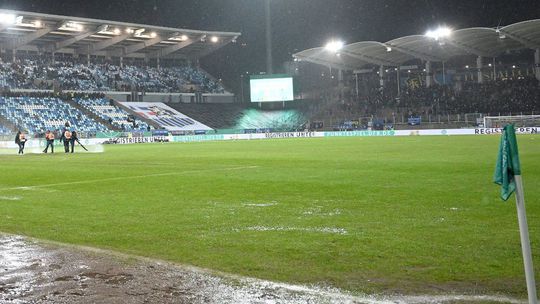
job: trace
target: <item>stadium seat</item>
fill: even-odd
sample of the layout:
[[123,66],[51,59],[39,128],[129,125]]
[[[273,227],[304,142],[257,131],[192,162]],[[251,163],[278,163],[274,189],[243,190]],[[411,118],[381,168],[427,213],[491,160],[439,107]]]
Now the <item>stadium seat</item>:
[[30,97],[0,97],[0,114],[11,122],[30,133],[42,133],[48,130],[57,130],[62,128],[68,120],[75,130],[85,132],[105,132],[109,130],[106,127],[96,122],[85,115],[82,112],[57,98],[49,97],[42,98]]
[[146,131],[149,125],[142,121],[138,120],[135,121],[135,127],[132,122],[128,121],[128,117],[129,113],[122,109],[110,103],[107,99],[101,98],[89,99],[77,98],[73,100],[82,106],[86,109],[97,115],[104,120],[109,121],[114,125],[126,131]]
[[42,62],[36,59],[25,58],[12,62],[0,62],[0,85],[14,89],[52,89],[54,82],[58,82],[60,88],[64,90],[87,91],[130,91],[134,89],[147,92],[190,92],[194,87],[198,91],[206,93],[225,93],[225,90],[221,84],[213,79],[203,71],[189,66],[165,67],[160,68],[129,65],[120,66],[111,64],[97,64],[93,63],[89,65],[70,61]]

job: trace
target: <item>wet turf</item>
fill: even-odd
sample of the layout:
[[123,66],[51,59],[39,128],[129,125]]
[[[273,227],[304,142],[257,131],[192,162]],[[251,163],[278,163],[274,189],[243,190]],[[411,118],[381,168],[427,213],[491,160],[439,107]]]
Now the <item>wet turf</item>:
[[[0,231],[26,235],[63,242],[99,247],[266,279],[297,283],[312,283],[365,292],[437,293],[442,292],[499,293],[526,297],[515,206],[513,201],[505,203],[499,200],[497,187],[491,182],[498,145],[498,136],[470,137],[343,138],[141,145],[107,147],[104,154],[0,156]],[[540,136],[519,136],[531,237],[536,268],[540,272]]]

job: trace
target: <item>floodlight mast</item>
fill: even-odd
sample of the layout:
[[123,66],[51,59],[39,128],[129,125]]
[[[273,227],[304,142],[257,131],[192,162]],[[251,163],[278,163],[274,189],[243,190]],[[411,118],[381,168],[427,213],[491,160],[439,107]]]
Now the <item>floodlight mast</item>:
[[265,2],[266,20],[266,45],[267,61],[266,66],[267,74],[273,74],[273,68],[272,47],[272,37],[271,20],[270,1],[272,0],[266,0]]
[[452,32],[452,29],[448,27],[444,26],[441,26],[434,30],[428,30],[425,34],[425,36],[437,40],[441,40],[439,39],[445,38],[450,36]]
[[337,54],[344,46],[344,42],[343,42],[339,40],[332,40],[326,44],[325,49],[329,51]]
[[[448,37],[452,35],[452,30],[450,27],[444,26],[440,26],[436,29],[432,30],[428,30],[425,34],[426,37],[439,41],[440,40]],[[442,71],[443,85],[446,85],[446,75],[445,66],[445,62],[443,59],[442,64]]]

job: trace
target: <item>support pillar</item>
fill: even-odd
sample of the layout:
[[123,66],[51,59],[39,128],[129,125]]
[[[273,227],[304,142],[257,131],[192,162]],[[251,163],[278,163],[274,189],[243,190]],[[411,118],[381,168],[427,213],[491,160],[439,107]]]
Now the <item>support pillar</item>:
[[432,83],[433,76],[431,68],[431,61],[426,61],[425,66],[426,73],[425,80],[425,84],[426,88],[427,88],[431,87]]
[[537,80],[540,81],[540,48],[535,50],[535,75]]
[[359,84],[358,73],[356,73],[355,76],[355,81],[356,87],[355,85],[356,93],[356,97],[358,101],[359,93]]
[[379,75],[380,87],[383,88],[384,88],[384,82],[385,70],[383,65],[381,65],[379,71]]
[[120,59],[120,67],[123,68],[123,56],[121,56]]
[[399,96],[401,92],[400,73],[400,67],[397,67],[396,70],[397,87],[397,91],[398,95]]
[[483,65],[483,58],[482,56],[478,56],[477,59],[477,71],[478,83],[483,83],[483,73],[482,69]]

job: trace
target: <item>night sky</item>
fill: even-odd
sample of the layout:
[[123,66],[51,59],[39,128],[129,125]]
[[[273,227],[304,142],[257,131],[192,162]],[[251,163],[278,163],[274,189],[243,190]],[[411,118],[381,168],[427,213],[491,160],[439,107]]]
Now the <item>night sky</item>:
[[[274,63],[277,73],[285,61],[291,60],[291,55],[295,52],[325,44],[330,38],[337,37],[349,43],[365,40],[385,41],[405,35],[424,33],[428,28],[443,24],[456,28],[479,26],[495,27],[525,20],[540,18],[540,0],[272,0],[273,19]],[[233,88],[239,80],[239,75],[246,72],[257,73],[265,70],[265,43],[264,0],[63,0],[0,0],[0,8],[138,23],[195,29],[227,31],[237,31],[243,34],[236,44],[232,44],[205,58],[202,62],[204,68],[214,75],[221,78]]]

